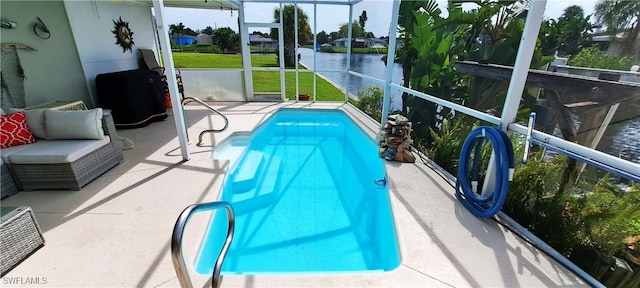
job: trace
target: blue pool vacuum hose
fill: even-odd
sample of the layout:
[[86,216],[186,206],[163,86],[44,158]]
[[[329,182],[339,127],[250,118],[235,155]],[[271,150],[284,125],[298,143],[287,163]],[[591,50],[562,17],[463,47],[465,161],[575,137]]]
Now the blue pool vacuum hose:
[[[459,159],[456,186],[456,197],[471,213],[478,217],[491,217],[500,211],[506,199],[510,180],[512,180],[514,168],[514,158],[512,145],[510,140],[506,133],[499,129],[492,127],[482,126],[474,129],[468,136],[463,144]],[[495,186],[494,191],[487,196],[482,196],[478,194],[477,189],[479,164],[482,146],[485,140],[489,140],[493,147],[495,163]],[[469,163],[473,152],[473,163]]]

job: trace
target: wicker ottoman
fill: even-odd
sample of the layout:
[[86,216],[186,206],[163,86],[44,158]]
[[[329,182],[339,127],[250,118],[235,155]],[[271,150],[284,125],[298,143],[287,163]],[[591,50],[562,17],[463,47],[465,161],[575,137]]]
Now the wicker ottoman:
[[1,275],[3,276],[42,246],[44,245],[44,240],[41,230],[37,223],[34,215],[30,207],[22,206],[20,207],[4,207],[0,208],[0,257]]

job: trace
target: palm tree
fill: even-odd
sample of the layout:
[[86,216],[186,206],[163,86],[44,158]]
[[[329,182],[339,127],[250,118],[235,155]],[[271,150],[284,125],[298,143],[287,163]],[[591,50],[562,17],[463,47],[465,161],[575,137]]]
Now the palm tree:
[[[295,46],[295,26],[294,28],[295,5],[283,5],[283,17],[284,19],[283,26],[285,53],[285,67],[295,67],[296,63]],[[299,7],[297,8],[298,24],[298,43],[306,43],[312,36],[311,29],[308,22],[308,17],[304,11]],[[274,23],[280,23],[280,11],[277,7],[274,12]],[[278,39],[278,29],[272,27],[270,35],[272,39]]]
[[368,19],[367,15],[366,10],[363,10],[362,14],[359,17],[359,21],[358,21],[364,32],[366,22]]
[[169,31],[171,35],[177,34],[178,38],[178,42],[180,49],[181,53],[182,51],[181,35],[185,29],[185,27],[181,21],[179,24],[171,24],[169,27]]
[[636,44],[640,44],[640,1],[620,0],[599,0],[595,7],[595,17],[598,24],[605,25],[608,31],[613,35],[619,32],[626,30],[626,36],[622,46],[622,52],[626,55],[628,55],[640,61],[640,47]]

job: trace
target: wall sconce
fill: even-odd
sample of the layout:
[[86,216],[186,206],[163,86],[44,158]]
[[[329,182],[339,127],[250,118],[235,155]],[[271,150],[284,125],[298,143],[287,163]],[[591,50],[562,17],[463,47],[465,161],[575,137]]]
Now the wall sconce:
[[17,27],[17,23],[12,21],[1,21],[1,27],[7,29],[16,29]]
[[49,30],[42,20],[38,17],[36,17],[38,21],[34,24],[33,29],[33,33],[34,31],[35,35],[42,39],[49,39],[51,35],[50,31]]

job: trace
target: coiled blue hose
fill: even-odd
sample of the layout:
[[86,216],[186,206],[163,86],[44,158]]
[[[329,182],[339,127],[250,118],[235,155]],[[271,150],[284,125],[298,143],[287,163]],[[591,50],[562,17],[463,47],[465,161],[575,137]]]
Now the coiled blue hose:
[[[486,126],[482,126],[474,129],[468,136],[463,144],[459,159],[456,186],[456,197],[471,213],[478,217],[491,217],[497,213],[502,207],[506,199],[509,183],[513,177],[514,159],[512,144],[506,133],[496,128]],[[490,141],[493,147],[495,163],[495,187],[493,192],[489,195],[485,197],[480,196],[477,191],[479,163],[482,145],[487,138]],[[471,158],[471,153],[474,153],[473,163],[469,163]],[[468,172],[471,165],[471,180]]]

